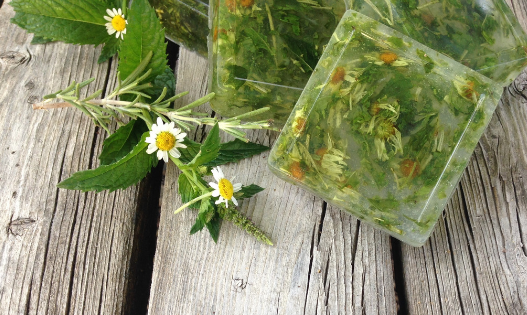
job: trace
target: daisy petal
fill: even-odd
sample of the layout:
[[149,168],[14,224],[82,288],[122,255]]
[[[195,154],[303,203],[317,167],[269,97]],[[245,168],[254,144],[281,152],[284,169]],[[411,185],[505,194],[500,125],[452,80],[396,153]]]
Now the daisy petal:
[[182,155],[181,154],[175,147],[173,148],[168,152],[170,152],[170,156],[171,154],[174,158],[178,158]]
[[104,16],[104,19],[110,22],[112,21],[112,18],[108,16]]
[[158,149],[156,145],[154,144],[150,144],[147,149],[146,153],[148,154],[152,154],[153,153]]
[[157,156],[159,160],[163,159],[163,151],[159,150],[157,152]]
[[110,9],[106,9],[106,13],[111,17],[114,17],[115,15]]
[[219,186],[217,185],[219,184],[212,182],[207,183],[213,188],[217,190]]
[[162,117],[158,117],[156,121],[157,126],[160,127],[164,126],[164,123],[162,119],[160,118]]
[[220,176],[220,175],[217,169],[215,168],[214,167],[211,171],[215,180],[218,182],[223,178],[221,177]]
[[219,197],[220,195],[220,194],[219,190],[215,190],[212,192],[212,196],[215,197]]
[[234,198],[236,197],[231,197],[231,201],[237,206],[238,206],[238,203],[236,199]]
[[160,149],[160,152],[163,152],[163,161],[164,159],[165,163],[168,163],[168,158],[169,160],[168,156],[168,152],[166,151],[161,151]]
[[108,29],[108,34],[111,35],[115,33],[116,31],[116,30],[112,28],[113,29]]
[[225,205],[227,209],[228,207],[228,200],[225,200]]
[[215,204],[219,204],[223,201],[219,199],[215,202]]

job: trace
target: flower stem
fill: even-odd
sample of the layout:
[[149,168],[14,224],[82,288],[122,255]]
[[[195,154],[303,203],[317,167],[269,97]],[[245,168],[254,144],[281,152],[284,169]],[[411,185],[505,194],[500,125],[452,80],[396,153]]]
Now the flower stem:
[[187,207],[195,203],[196,202],[206,198],[212,196],[212,192],[211,192],[204,194],[186,203],[176,210],[175,210],[174,214],[176,214],[178,213]]

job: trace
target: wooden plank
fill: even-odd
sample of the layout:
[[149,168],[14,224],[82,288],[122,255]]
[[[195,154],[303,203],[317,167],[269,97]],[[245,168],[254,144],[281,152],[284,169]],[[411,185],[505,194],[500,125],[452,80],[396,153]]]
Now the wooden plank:
[[[520,76],[506,91],[486,132],[481,139],[454,195],[428,243],[422,249],[402,245],[405,287],[409,314],[527,314],[527,251],[524,244],[527,239],[527,109],[525,105],[527,73],[523,72]],[[527,7],[524,1],[508,1],[523,27],[527,30]]]
[[[312,314],[319,312],[354,314],[370,313],[395,314],[397,309],[390,241],[389,237],[362,224],[350,216],[332,207],[326,207],[324,202],[299,188],[288,184],[272,175],[267,168],[267,153],[225,167],[224,171],[230,175],[236,174],[237,181],[248,184],[253,182],[267,189],[239,206],[241,210],[271,236],[276,245],[272,247],[261,244],[228,222],[224,222],[218,243],[214,244],[206,231],[190,237],[189,232],[197,214],[189,209],[175,216],[172,212],[181,205],[177,190],[177,168],[168,165],[163,193],[162,206],[149,307],[149,314]],[[176,106],[195,99],[206,92],[206,71],[208,67],[206,60],[182,48],[177,73],[179,91],[190,90],[188,98]],[[277,133],[262,131],[249,134],[253,141],[269,145],[276,139]]]
[[94,127],[90,120],[74,109],[59,109],[47,111],[32,111],[31,104],[40,100],[40,96],[67,86],[73,80],[83,80],[93,77],[99,78],[86,93],[91,93],[100,88],[112,88],[115,70],[107,63],[97,65],[98,49],[63,44],[29,45],[32,36],[9,22],[14,13],[7,0],[0,9],[0,75],[0,131],[0,179],[2,183],[0,195],[0,225],[6,233],[0,233],[0,314],[61,314],[72,313],[95,314],[115,314],[124,313],[123,307],[125,296],[129,296],[128,287],[133,275],[129,274],[139,196],[138,187],[110,194],[83,193],[56,189],[56,184],[77,171],[95,167],[105,133]]

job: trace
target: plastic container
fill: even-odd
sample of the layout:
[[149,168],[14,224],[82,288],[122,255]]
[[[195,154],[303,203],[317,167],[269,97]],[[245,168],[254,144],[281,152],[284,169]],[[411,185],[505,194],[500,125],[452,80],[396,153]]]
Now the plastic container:
[[324,49],[346,8],[344,0],[316,0],[302,1],[280,0],[271,1],[263,0],[212,0],[210,10],[211,21],[209,38],[210,84],[209,91],[216,93],[216,97],[210,102],[213,109],[222,115],[230,117],[269,105],[272,109],[261,117],[252,117],[252,120],[273,119],[279,126],[285,123],[304,86],[309,79]]
[[358,0],[352,0],[350,8],[377,20],[395,29],[429,47],[436,50],[500,83],[504,86],[509,84],[514,80],[527,64],[527,36],[516,18],[506,3],[502,0]]
[[194,0],[150,0],[150,4],[154,7],[162,24],[165,28],[166,38],[193,51],[197,52],[203,56],[207,57],[207,36],[209,32],[208,25],[208,12],[209,10],[208,1]]
[[458,182],[478,141],[491,118],[502,93],[501,85],[445,56],[370,18],[350,10],[343,17],[270,154],[269,166],[275,174],[287,181],[301,186],[316,195],[403,241],[414,246],[420,246],[426,241]]

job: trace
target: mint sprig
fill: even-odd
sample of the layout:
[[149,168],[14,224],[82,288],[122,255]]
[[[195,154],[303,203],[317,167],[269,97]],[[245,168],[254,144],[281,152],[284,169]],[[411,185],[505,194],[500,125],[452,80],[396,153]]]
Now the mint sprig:
[[155,155],[150,155],[145,152],[148,145],[145,140],[149,132],[143,134],[140,142],[133,149],[130,153],[115,163],[101,166],[96,169],[77,172],[67,179],[56,185],[60,188],[85,191],[94,191],[98,192],[105,190],[114,191],[118,189],[123,189],[137,183],[144,178],[151,168],[156,166],[158,161]]
[[9,3],[14,9],[16,13],[11,22],[18,25],[39,38],[44,38],[49,41],[61,41],[73,44],[85,44],[98,45],[105,42],[109,36],[106,30],[105,24],[107,21],[103,18],[106,15],[107,3],[97,0],[84,0],[80,1],[68,0],[15,0]]
[[149,53],[153,51],[153,55],[148,65],[152,72],[143,81],[150,82],[156,77],[164,72],[167,67],[167,59],[165,38],[164,31],[153,9],[146,0],[135,0],[128,11],[127,21],[128,19],[127,32],[119,49],[119,63],[118,68],[121,80],[123,80],[129,76]]

